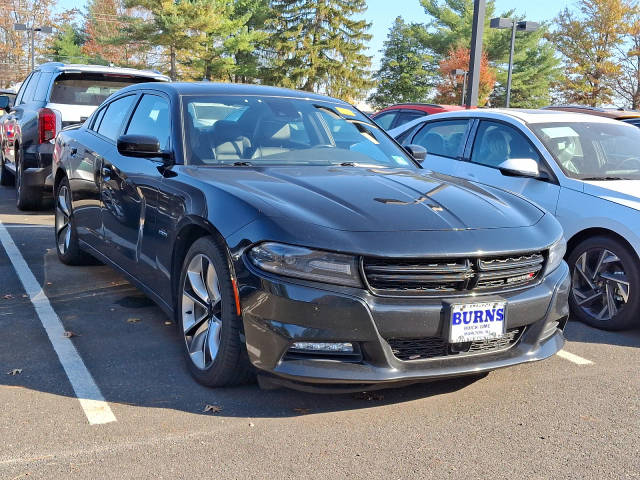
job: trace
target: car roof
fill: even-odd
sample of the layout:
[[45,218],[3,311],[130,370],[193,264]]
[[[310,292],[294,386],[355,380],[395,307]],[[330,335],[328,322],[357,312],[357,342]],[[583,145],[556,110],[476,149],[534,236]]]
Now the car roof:
[[149,77],[163,81],[170,81],[169,77],[156,71],[122,67],[117,67],[98,65],[72,64],[66,64],[59,62],[48,62],[37,66],[35,70],[50,72],[50,71],[57,72],[80,73],[84,72],[89,73],[117,74],[121,75],[140,76]]
[[465,107],[457,105],[447,105],[424,103],[402,103],[400,104],[395,104],[384,108],[376,112],[376,115],[383,112],[401,109],[411,109],[423,111],[430,113],[432,113],[435,111],[442,111],[442,112],[463,110]]
[[205,82],[181,82],[142,84],[131,85],[119,91],[122,92],[150,88],[181,96],[198,95],[232,95],[265,96],[307,99],[349,105],[348,103],[335,98],[303,91],[268,86],[232,83]]
[[640,118],[640,111],[628,110],[613,108],[606,108],[577,105],[556,105],[552,106],[543,107],[543,109],[548,110],[564,111],[571,112],[582,113],[616,119]]

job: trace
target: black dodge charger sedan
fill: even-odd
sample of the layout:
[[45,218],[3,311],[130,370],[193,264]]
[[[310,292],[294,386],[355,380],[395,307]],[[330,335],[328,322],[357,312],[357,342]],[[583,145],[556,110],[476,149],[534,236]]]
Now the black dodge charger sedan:
[[140,84],[123,89],[106,100],[82,126],[65,130],[57,136],[53,163],[57,249],[60,260],[70,265],[96,258],[116,268],[176,319],[190,370],[198,381],[213,387],[242,383],[257,373],[263,386],[286,386],[314,391],[361,390],[461,375],[480,374],[502,367],[548,358],[563,346],[563,329],[567,320],[568,268],[562,260],[566,244],[556,219],[518,196],[423,169],[424,150],[409,145],[405,151],[361,113],[345,102],[315,94],[267,87],[205,83]]

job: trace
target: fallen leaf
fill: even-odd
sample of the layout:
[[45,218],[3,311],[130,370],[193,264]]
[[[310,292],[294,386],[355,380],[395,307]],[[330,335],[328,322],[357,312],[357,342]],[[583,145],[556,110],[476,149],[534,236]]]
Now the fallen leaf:
[[203,412],[205,413],[209,413],[209,412],[214,414],[218,413],[222,411],[222,407],[215,405],[206,404],[204,409]]
[[52,282],[46,282],[46,285],[52,285]]
[[311,412],[311,409],[307,408],[294,408],[293,411],[300,414],[307,414]]
[[8,375],[12,375],[13,376],[18,375],[22,373],[22,369],[16,368],[7,372]]
[[140,322],[140,318],[128,318],[127,321],[129,323],[136,323]]
[[79,336],[79,335],[71,331],[65,331],[63,334],[64,337],[66,338],[70,338],[74,337]]
[[13,297],[13,295],[11,294],[6,294],[2,297],[5,299],[12,299]]
[[249,425],[250,427],[254,427],[256,425],[254,423],[250,422]]

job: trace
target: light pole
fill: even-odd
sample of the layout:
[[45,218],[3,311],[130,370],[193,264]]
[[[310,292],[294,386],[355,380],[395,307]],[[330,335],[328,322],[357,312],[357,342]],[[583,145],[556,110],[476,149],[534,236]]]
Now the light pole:
[[463,82],[461,100],[461,106],[465,106],[465,96],[466,92],[467,80],[468,71],[463,69],[456,69],[452,71],[452,74],[457,77],[458,76],[463,76]]
[[484,26],[484,22],[486,7],[486,0],[474,0],[474,5],[470,51],[469,72],[469,86],[465,103],[468,108],[477,106],[479,90],[479,83],[482,54],[482,45]]
[[52,33],[52,28],[48,26],[37,27],[33,25],[28,27],[24,24],[14,24],[14,30],[19,31],[26,31],[30,32],[30,44],[31,66],[31,70],[34,70],[35,66],[34,49],[34,42],[35,32]]
[[533,32],[539,28],[539,23],[528,21],[517,21],[511,18],[493,18],[490,22],[490,27],[496,29],[511,29],[511,35],[510,52],[508,70],[507,88],[506,97],[506,107],[510,107],[511,85],[513,62],[514,48],[516,31]]

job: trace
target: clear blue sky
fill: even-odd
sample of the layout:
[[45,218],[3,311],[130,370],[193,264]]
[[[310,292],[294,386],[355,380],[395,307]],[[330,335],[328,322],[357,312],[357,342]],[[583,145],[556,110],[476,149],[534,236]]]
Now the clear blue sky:
[[[367,0],[368,8],[365,18],[372,23],[371,32],[373,38],[369,47],[369,55],[374,56],[374,67],[378,65],[380,56],[379,52],[382,48],[390,27],[397,16],[402,16],[406,21],[415,22],[423,22],[428,20],[419,0]],[[496,9],[498,14],[514,8],[518,14],[526,14],[526,18],[533,21],[543,21],[552,19],[561,10],[566,6],[570,7],[574,4],[574,0],[537,0],[533,2],[520,0],[496,0]],[[61,10],[79,7],[83,9],[86,4],[86,0],[59,0],[58,7]]]

